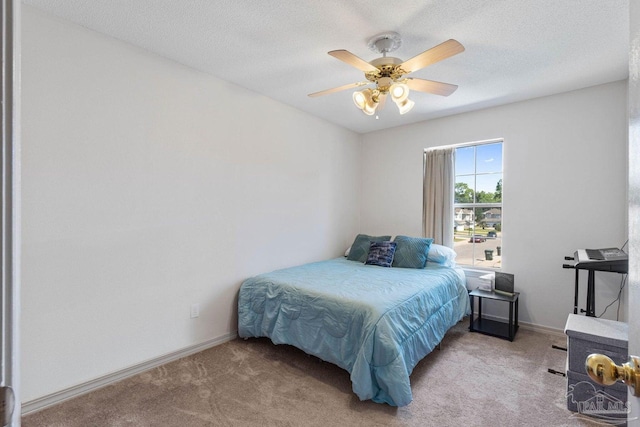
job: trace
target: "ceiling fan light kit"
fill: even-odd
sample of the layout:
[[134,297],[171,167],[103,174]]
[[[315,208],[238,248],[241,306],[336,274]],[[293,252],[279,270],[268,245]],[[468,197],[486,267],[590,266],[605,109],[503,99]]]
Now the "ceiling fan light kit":
[[362,71],[367,81],[350,84],[310,94],[310,98],[370,84],[375,84],[375,89],[369,88],[353,92],[353,100],[356,106],[367,115],[373,115],[377,109],[382,109],[386,96],[390,95],[402,115],[410,111],[416,103],[408,98],[411,90],[444,96],[448,96],[457,89],[456,85],[416,78],[406,78],[405,75],[455,55],[464,51],[464,47],[458,42],[452,39],[421,53],[406,61],[386,55],[400,47],[402,43],[400,35],[394,32],[387,32],[375,36],[368,41],[368,48],[384,56],[368,62],[345,50],[329,51],[330,55]]
[[372,115],[374,114],[378,104],[378,101],[373,100],[373,91],[370,89],[364,89],[366,90],[358,91],[354,92],[353,97],[354,102],[358,108],[362,110],[366,115]]

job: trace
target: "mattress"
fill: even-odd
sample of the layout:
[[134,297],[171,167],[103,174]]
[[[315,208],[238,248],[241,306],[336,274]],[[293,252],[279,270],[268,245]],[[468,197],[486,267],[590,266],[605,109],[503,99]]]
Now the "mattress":
[[289,344],[349,371],[354,393],[361,399],[397,406],[408,405],[412,399],[409,376],[416,364],[440,342],[448,330],[469,313],[469,299],[462,269],[429,264],[425,269],[387,268],[369,265],[343,258],[337,258],[262,274],[246,280],[240,288],[238,306],[238,333],[240,337],[268,337],[276,344]]

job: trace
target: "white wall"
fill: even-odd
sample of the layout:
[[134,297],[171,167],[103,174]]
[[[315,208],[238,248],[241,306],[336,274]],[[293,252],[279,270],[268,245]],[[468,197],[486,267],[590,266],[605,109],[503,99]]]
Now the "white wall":
[[[622,246],[627,238],[627,113],[626,82],[623,81],[489,109],[439,119],[364,135],[363,156],[362,231],[374,234],[421,235],[422,195],[422,161],[424,148],[504,137],[504,204],[503,269],[516,275],[516,289],[520,292],[520,321],[563,330],[568,313],[573,311],[574,271],[562,268],[564,256],[573,254],[577,248]],[[598,316],[606,305],[617,297],[621,276],[617,274],[596,273],[596,309]],[[586,275],[583,271],[581,286],[581,307],[585,305]],[[607,310],[606,318],[615,318],[617,304]],[[493,306],[490,314],[505,315],[501,308]]]
[[[358,230],[360,136],[269,99],[123,43],[51,17],[26,5],[23,9],[23,282],[22,332],[23,400],[28,401],[197,343],[235,333],[236,294],[242,279],[273,269],[336,256],[343,252]],[[190,304],[200,303],[201,317],[190,320]]]

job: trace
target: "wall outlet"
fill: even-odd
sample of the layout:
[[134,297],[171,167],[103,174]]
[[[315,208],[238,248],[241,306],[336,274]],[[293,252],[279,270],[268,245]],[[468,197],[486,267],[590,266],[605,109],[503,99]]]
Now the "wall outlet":
[[192,304],[190,310],[190,316],[191,318],[195,318],[199,317],[199,315],[200,309],[199,304]]

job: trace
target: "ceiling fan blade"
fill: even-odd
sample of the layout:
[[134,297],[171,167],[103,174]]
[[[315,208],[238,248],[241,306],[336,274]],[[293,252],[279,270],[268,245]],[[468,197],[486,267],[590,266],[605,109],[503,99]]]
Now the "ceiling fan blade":
[[335,50],[327,53],[330,55],[364,72],[374,72],[379,70],[375,67],[357,56],[346,50]]
[[455,55],[464,51],[466,49],[459,42],[453,39],[450,39],[402,63],[399,67],[403,69],[407,74],[418,70],[435,63]]
[[372,82],[366,82],[358,82],[345,85],[313,93],[308,95],[310,97],[315,97],[333,93],[345,90],[352,88],[366,85]]
[[444,96],[448,96],[452,94],[458,87],[457,85],[422,79],[416,78],[407,78],[406,84],[408,85],[410,89],[423,92]]
[[387,96],[386,94],[380,94],[378,98],[378,105],[376,109],[377,112],[380,112],[384,107],[386,102]]

